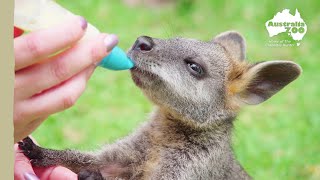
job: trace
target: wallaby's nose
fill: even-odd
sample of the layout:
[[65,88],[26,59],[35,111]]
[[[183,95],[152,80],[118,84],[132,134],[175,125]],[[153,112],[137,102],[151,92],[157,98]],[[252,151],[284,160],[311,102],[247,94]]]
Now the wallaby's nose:
[[145,36],[140,36],[135,42],[132,48],[132,49],[136,50],[145,51],[151,51],[154,45],[154,43],[151,37]]

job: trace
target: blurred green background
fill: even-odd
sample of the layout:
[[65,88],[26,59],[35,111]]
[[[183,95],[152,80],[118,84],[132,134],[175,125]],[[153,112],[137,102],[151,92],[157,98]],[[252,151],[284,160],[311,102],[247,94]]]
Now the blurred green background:
[[[252,0],[230,1],[216,1],[204,0],[200,1],[180,0],[174,5],[161,8],[153,8],[146,6],[129,6],[118,0],[84,0],[78,1],[58,0],[58,2],[75,13],[83,16],[102,31],[118,34],[121,48],[128,49],[139,35],[147,35],[159,38],[168,38],[178,36],[207,40],[221,32],[232,29],[241,32],[247,40],[247,59],[251,62],[276,59],[293,60],[302,66],[303,72],[301,77],[263,104],[244,108],[235,122],[234,141],[234,148],[237,158],[251,176],[255,179],[320,179],[320,88],[319,84],[320,54],[320,20],[319,1],[258,1]],[[42,146],[59,149],[70,148],[85,150],[93,150],[105,143],[111,143],[133,131],[139,124],[145,120],[152,109],[152,105],[133,83],[128,71],[114,72],[98,68],[92,77],[83,96],[79,99],[76,105],[69,110],[53,115],[32,134]],[[268,40],[289,39],[285,33],[269,39],[264,23],[285,8],[289,8],[292,15],[297,7],[308,28],[308,30],[299,47],[267,47]]]

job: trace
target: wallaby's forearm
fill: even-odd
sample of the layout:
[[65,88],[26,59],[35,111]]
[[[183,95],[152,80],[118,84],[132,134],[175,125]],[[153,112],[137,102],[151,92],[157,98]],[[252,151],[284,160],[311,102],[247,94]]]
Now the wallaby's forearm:
[[45,167],[59,165],[63,166],[68,168],[76,173],[78,173],[82,168],[86,167],[86,169],[97,168],[100,164],[100,160],[97,159],[97,156],[91,153],[86,153],[74,150],[56,150],[48,149],[40,147],[33,143],[33,141],[28,137],[21,142],[19,142],[19,146],[23,153],[29,157],[33,166],[41,167]]
[[141,151],[137,150],[135,145],[131,143],[126,143],[126,141],[122,141],[118,143],[110,145],[105,146],[102,150],[94,153],[92,152],[81,152],[81,151],[66,149],[68,150],[55,150],[43,148],[38,146],[33,143],[31,139],[27,137],[23,142],[20,142],[20,147],[24,152],[31,160],[31,163],[35,166],[41,167],[45,167],[59,165],[63,166],[77,173],[84,169],[94,171],[98,171],[102,168],[107,167],[113,164],[121,165],[125,166],[131,163],[139,160],[142,156]]
[[96,155],[90,153],[67,149],[68,150],[56,150],[46,149],[42,148],[41,158],[43,159],[40,164],[33,163],[33,165],[44,166],[44,167],[48,166],[59,165],[63,166],[71,170],[76,173],[78,173],[83,169],[93,170],[97,170],[101,164],[101,162],[97,157]]

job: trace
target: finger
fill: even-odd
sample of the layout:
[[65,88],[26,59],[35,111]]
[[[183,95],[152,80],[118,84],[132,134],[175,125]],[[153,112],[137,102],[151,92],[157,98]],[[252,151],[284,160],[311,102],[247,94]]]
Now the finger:
[[24,155],[20,150],[17,144],[14,145],[15,155],[14,172],[14,179],[17,180],[25,180],[26,178],[26,176],[35,176],[35,173],[32,167],[28,158],[24,156]]
[[[16,73],[15,82],[15,94],[18,96],[14,98],[23,99],[29,97],[43,90],[47,89],[60,83],[78,73],[82,70],[95,63],[99,61],[108,54],[107,50],[111,50],[117,43],[117,38],[115,35],[111,35],[101,34],[97,38],[91,39],[88,43],[88,41],[77,44],[76,46],[54,57],[50,58],[50,61],[35,66],[30,68],[25,69]],[[111,45],[113,47],[106,47],[106,41],[107,39],[107,45]]]
[[34,120],[28,124],[26,126],[25,124],[15,125],[14,130],[14,141],[15,143],[26,137],[30,134],[46,119],[47,119],[47,116],[43,117],[40,117]]
[[52,28],[45,29],[33,32],[29,34],[15,38],[14,41],[15,68],[16,71],[23,68],[28,66],[54,53],[67,47],[81,39],[84,34],[87,24],[86,20],[82,17],[78,16],[71,19],[63,23]]
[[68,80],[44,92],[24,101],[20,102],[19,105],[16,109],[21,113],[15,114],[14,119],[14,124],[22,124],[26,122],[30,123],[29,119],[34,119],[55,113],[66,109],[74,105],[76,101],[85,89],[86,84],[87,80],[91,75],[95,67],[96,66],[91,66],[80,73]]
[[60,179],[75,180],[77,179],[77,175],[75,173],[68,169],[64,167],[58,166],[56,166],[54,167],[41,168],[35,167],[34,170],[35,172],[38,177],[40,177],[41,180],[51,180]]

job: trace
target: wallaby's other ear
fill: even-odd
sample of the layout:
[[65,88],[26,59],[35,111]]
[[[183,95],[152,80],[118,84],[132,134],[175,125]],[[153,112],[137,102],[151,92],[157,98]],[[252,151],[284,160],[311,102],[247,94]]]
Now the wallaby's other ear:
[[213,42],[217,43],[223,46],[226,50],[234,59],[239,60],[244,60],[245,58],[245,50],[246,52],[245,42],[244,38],[237,32],[233,31],[229,31],[222,33],[217,36],[213,39]]
[[235,95],[244,103],[252,105],[261,103],[268,99],[287,85],[298,77],[302,71],[301,67],[297,64],[293,62],[289,61],[266,61],[268,62],[263,62],[256,64],[248,69],[243,75],[243,85],[241,90]]

